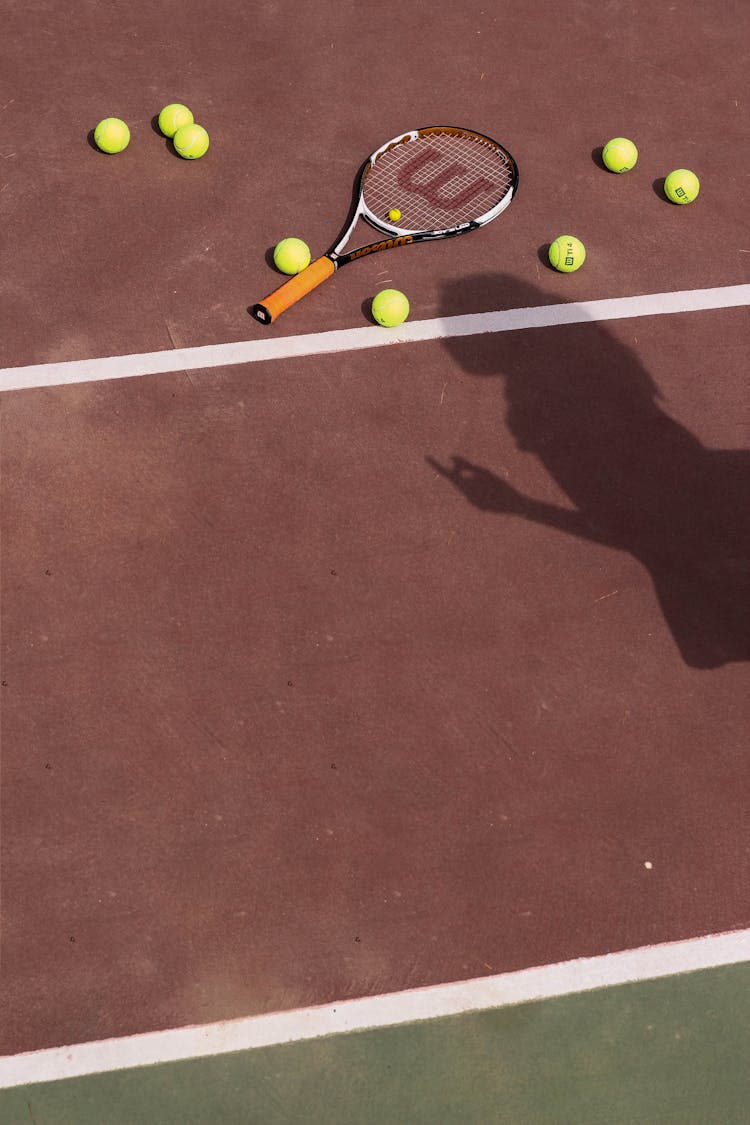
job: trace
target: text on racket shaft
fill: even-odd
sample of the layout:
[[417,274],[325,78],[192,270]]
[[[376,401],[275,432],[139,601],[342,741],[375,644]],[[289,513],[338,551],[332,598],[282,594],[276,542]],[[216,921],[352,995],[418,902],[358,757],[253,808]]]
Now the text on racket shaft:
[[373,252],[405,245],[414,242],[414,235],[406,235],[392,238],[352,251],[350,256],[352,260]]

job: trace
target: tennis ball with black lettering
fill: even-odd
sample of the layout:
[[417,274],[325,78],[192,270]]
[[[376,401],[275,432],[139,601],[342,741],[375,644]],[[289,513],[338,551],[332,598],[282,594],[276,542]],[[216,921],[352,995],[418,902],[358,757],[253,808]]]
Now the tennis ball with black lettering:
[[197,159],[203,156],[209,148],[209,135],[203,127],[194,123],[179,127],[173,137],[174,147],[178,154],[185,159]]
[[374,319],[381,325],[387,327],[396,327],[405,321],[409,314],[410,308],[408,298],[401,292],[394,289],[386,289],[379,292],[373,300],[371,309]]
[[284,274],[294,275],[300,272],[309,265],[311,257],[310,250],[304,241],[295,237],[288,237],[280,241],[275,247],[273,257],[275,266]]
[[569,273],[576,271],[583,265],[586,257],[586,251],[582,242],[577,238],[571,235],[558,236],[551,244],[548,253],[548,257],[551,265],[560,272]]
[[130,139],[130,133],[129,128],[125,122],[118,118],[110,117],[99,122],[94,131],[94,139],[97,146],[102,152],[113,154],[121,152],[128,146]]
[[621,137],[616,137],[607,142],[602,151],[602,159],[607,169],[618,174],[631,170],[636,164],[638,157],[638,152],[636,146],[631,140]]
[[185,125],[191,125],[195,122],[193,114],[187,106],[179,103],[170,103],[161,110],[158,119],[159,127],[163,135],[169,138],[173,138],[178,130]]
[[685,169],[678,169],[671,172],[665,179],[664,190],[668,199],[677,204],[687,204],[693,202],[699,194],[700,184],[698,177],[692,171]]

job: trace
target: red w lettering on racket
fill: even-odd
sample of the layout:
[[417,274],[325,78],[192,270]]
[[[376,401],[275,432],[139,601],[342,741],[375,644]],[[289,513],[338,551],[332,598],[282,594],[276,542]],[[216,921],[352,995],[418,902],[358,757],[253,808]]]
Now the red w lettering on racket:
[[[337,242],[323,255],[252,308],[252,313],[261,323],[269,324],[343,265],[371,253],[411,243],[460,235],[489,223],[510,205],[518,185],[518,169],[512,156],[500,143],[472,130],[454,127],[429,127],[405,133],[382,146],[367,159],[360,170],[357,201]],[[344,250],[360,218],[385,237],[349,251]],[[401,213],[395,223],[388,215]]]

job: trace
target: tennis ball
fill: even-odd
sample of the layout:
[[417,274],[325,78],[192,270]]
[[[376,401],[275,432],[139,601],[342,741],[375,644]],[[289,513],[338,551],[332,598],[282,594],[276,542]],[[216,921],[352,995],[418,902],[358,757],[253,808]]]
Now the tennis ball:
[[128,145],[130,140],[130,132],[126,123],[118,118],[109,117],[99,122],[94,131],[94,139],[97,146],[103,152],[111,154],[122,152]]
[[409,314],[409,301],[403,293],[394,289],[386,289],[379,292],[373,300],[371,309],[373,317],[381,325],[387,327],[396,327],[405,321]]
[[401,219],[401,211],[397,208],[393,208],[388,213],[388,219],[392,222],[396,222]]
[[555,239],[550,246],[548,255],[551,265],[560,272],[569,273],[574,272],[582,266],[586,257],[585,247],[581,241],[572,235],[563,235]]
[[692,171],[685,169],[678,169],[671,172],[665,179],[664,190],[668,199],[677,204],[688,204],[695,200],[699,193],[700,187],[699,179]]
[[616,137],[607,142],[602,151],[602,158],[605,165],[611,172],[620,173],[628,171],[634,167],[638,158],[638,152],[634,142],[622,137]]
[[174,147],[180,156],[186,159],[198,159],[205,154],[209,146],[209,137],[207,131],[201,126],[193,123],[184,125],[178,128],[173,138]]
[[299,273],[309,265],[311,257],[309,248],[305,242],[295,237],[289,237],[280,241],[275,247],[273,257],[276,267],[283,273],[293,275]]
[[175,134],[182,126],[194,124],[194,116],[187,106],[177,103],[170,103],[161,110],[158,119],[159,128],[165,137],[173,138]]

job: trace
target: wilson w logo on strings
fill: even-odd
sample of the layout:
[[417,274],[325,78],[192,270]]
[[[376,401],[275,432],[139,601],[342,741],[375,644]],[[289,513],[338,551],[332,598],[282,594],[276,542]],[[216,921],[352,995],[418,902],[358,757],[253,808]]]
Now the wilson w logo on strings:
[[434,207],[443,210],[450,210],[462,207],[477,196],[496,191],[496,185],[484,176],[479,176],[467,185],[455,184],[452,193],[449,187],[451,181],[459,180],[467,175],[467,169],[457,161],[453,161],[446,167],[436,169],[431,177],[419,176],[433,163],[443,164],[444,158],[439,152],[427,150],[418,154],[400,169],[397,178],[398,184],[408,192],[422,196]]

